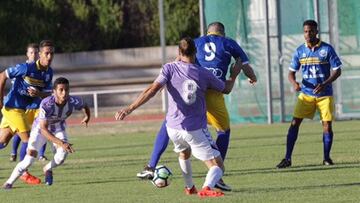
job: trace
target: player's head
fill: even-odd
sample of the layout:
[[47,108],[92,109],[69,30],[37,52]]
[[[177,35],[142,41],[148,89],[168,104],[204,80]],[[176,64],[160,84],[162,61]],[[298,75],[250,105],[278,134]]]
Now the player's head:
[[39,47],[39,56],[40,64],[45,67],[50,66],[54,56],[54,45],[52,41],[50,40],[44,40],[40,42]]
[[67,100],[69,96],[70,87],[69,86],[69,80],[63,77],[59,77],[54,81],[53,88],[53,93],[55,97],[56,101],[56,103],[60,104],[64,104]]
[[180,40],[178,48],[179,50],[179,55],[182,56],[188,57],[190,58],[194,58],[196,53],[196,49],[194,41],[189,37],[185,37]]
[[303,22],[303,29],[305,41],[312,44],[316,42],[317,41],[318,27],[317,22],[313,20],[307,20]]
[[27,60],[28,62],[32,62],[38,59],[39,57],[39,48],[38,44],[32,43],[30,43],[29,45],[28,43],[26,55],[27,56]]
[[210,34],[215,34],[225,36],[225,26],[220,22],[213,22],[209,24],[207,29],[207,33]]

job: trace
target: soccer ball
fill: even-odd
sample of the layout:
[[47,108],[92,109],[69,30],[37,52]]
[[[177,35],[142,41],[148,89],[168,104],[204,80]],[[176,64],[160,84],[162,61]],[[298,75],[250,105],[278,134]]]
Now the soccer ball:
[[154,171],[154,179],[153,177],[152,182],[156,187],[161,188],[168,186],[170,184],[170,180],[172,176],[172,173],[170,169],[163,165],[160,165],[156,167]]

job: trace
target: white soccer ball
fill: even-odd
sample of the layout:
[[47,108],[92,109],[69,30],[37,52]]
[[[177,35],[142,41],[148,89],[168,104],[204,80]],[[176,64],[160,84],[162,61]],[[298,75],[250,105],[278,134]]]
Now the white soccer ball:
[[154,177],[152,180],[152,182],[156,187],[161,188],[168,186],[170,184],[171,176],[172,178],[172,173],[170,169],[163,165],[160,165],[156,167],[154,171]]

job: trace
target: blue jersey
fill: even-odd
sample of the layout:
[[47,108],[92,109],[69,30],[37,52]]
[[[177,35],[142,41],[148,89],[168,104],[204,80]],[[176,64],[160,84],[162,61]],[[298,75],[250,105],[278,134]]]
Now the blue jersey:
[[326,79],[330,77],[331,69],[335,70],[341,68],[342,63],[336,53],[332,46],[324,42],[320,42],[314,47],[314,51],[305,44],[299,46],[294,54],[292,61],[289,67],[290,71],[297,71],[302,67],[302,81],[301,90],[304,94],[317,97],[328,96],[332,96],[333,94],[332,85],[330,84],[325,87],[323,91],[317,94],[314,94],[313,91],[317,85],[323,83]]
[[5,70],[6,76],[13,81],[12,87],[6,97],[4,102],[4,106],[9,108],[26,109],[38,109],[42,98],[38,97],[33,97],[29,96],[27,89],[31,87],[34,87],[43,92],[51,92],[52,88],[52,84],[53,70],[49,67],[45,70],[40,70],[39,67],[38,62],[28,63],[18,64],[14,67],[10,67]]
[[200,66],[208,69],[213,72],[216,77],[224,81],[226,80],[226,75],[228,71],[228,67],[231,61],[231,57],[238,58],[239,56],[243,64],[250,62],[247,56],[240,46],[237,43],[237,42],[229,38],[216,35],[208,35],[195,39],[195,43],[197,50],[196,58],[197,62]]

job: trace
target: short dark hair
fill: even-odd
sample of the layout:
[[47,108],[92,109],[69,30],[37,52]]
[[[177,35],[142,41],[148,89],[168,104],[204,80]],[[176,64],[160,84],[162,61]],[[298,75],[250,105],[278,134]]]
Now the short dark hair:
[[39,49],[39,45],[35,43],[29,43],[27,46],[27,50],[28,48]]
[[316,27],[316,29],[318,25],[316,21],[314,20],[310,20],[312,19],[308,20],[307,20],[303,22],[303,27],[306,26]]
[[213,22],[209,24],[208,27],[208,31],[210,28],[214,28],[214,30],[216,30],[218,32],[225,33],[225,27],[223,23],[219,22]]
[[196,54],[196,49],[194,41],[189,37],[185,37],[180,40],[179,45],[178,47],[181,54],[187,56],[192,56]]
[[64,84],[69,85],[69,80],[63,77],[61,77],[57,78],[54,82],[53,87],[53,89],[56,89],[59,84]]
[[49,40],[42,40],[39,45],[41,46],[39,46],[41,50],[43,47],[48,47],[46,46],[53,47],[54,47],[54,45],[53,41]]

